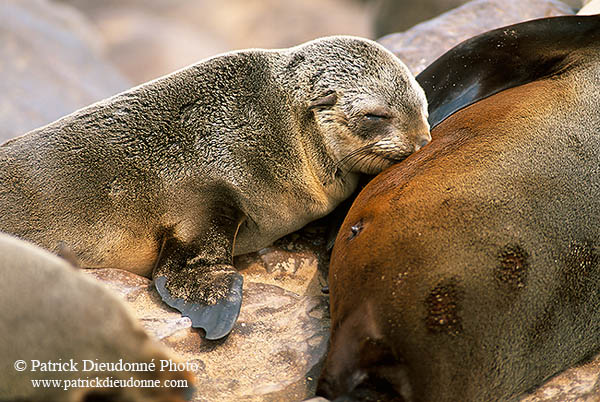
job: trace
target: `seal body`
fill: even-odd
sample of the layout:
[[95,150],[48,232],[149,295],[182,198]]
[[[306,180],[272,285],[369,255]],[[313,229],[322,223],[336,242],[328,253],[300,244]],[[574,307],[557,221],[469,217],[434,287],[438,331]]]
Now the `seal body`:
[[[467,102],[458,100],[456,109],[432,130],[433,141],[427,147],[377,176],[357,197],[337,237],[331,261],[329,280],[332,319],[330,347],[318,387],[318,395],[345,400],[441,401],[510,401],[553,375],[594,353],[600,346],[600,198],[600,92],[600,17],[572,17],[532,21],[489,32],[486,37],[521,42],[528,54],[521,71],[529,70],[528,62],[535,64],[535,43],[540,40],[540,62],[546,61],[544,73],[504,90]],[[475,65],[474,77],[480,76],[479,69],[502,69],[503,52],[495,53],[489,42],[476,39],[462,48],[491,62]],[[434,89],[453,79],[451,68],[445,76],[419,75],[419,82],[430,81]],[[437,62],[458,66],[462,51],[452,50]],[[453,102],[452,92],[457,86],[449,85],[443,106]],[[487,86],[467,73],[475,89]],[[427,96],[444,98],[444,90]],[[570,29],[573,39],[563,34]]]
[[[60,258],[30,243],[0,233],[0,269],[2,276],[0,283],[0,332],[3,340],[0,346],[0,401],[45,401],[70,402],[90,400],[133,401],[184,401],[187,393],[193,390],[192,375],[186,371],[172,372],[159,370],[161,360],[177,361],[159,344],[148,336],[123,303],[101,284],[85,275]],[[153,387],[104,387],[84,381],[97,378],[117,380],[156,381],[163,385],[166,380],[172,381],[173,388]],[[147,367],[154,360],[155,369],[145,370],[95,369],[92,363],[113,363],[121,361],[127,364]],[[60,381],[61,387],[34,387],[33,380]]]
[[425,95],[405,66],[388,51],[371,41],[350,37],[329,37],[284,50],[247,50],[217,56],[93,105],[0,146],[0,229],[54,250],[61,241],[77,254],[84,267],[114,267],[152,276],[164,301],[191,317],[194,326],[204,328],[211,339],[226,336],[235,321],[241,302],[242,279],[232,265],[232,255],[256,250],[326,214],[354,190],[359,172],[376,173],[418,149],[430,140]]

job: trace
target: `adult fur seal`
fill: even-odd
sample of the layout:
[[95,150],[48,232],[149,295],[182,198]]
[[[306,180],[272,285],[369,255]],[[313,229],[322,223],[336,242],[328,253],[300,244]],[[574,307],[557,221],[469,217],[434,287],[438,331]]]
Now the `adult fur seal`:
[[290,49],[238,51],[215,57],[105,100],[0,146],[0,229],[53,250],[60,240],[76,253],[84,267],[115,267],[154,277],[155,284],[164,301],[192,319],[193,326],[204,328],[208,339],[222,338],[230,331],[238,315],[241,302],[242,278],[232,265],[232,255],[254,251],[328,213],[355,189],[359,172],[376,173],[418,149],[430,140],[425,95],[405,66],[382,46],[364,39],[340,36],[319,39]]
[[[62,259],[39,247],[0,232],[0,271],[2,275],[0,290],[0,392],[0,401],[43,401],[47,402],[116,401],[174,402],[187,400],[193,391],[192,375],[186,371],[160,370],[161,361],[176,361],[163,346],[149,337],[122,302],[101,284],[78,271]],[[90,362],[107,364],[121,361],[127,364],[137,364],[143,370],[113,369],[95,369]],[[129,381],[131,377],[139,385],[115,386],[116,381]],[[35,380],[45,380],[45,384],[40,381],[38,386],[33,386]],[[155,369],[148,365],[154,361]],[[157,380],[160,386],[152,386]]]
[[[339,233],[333,250],[329,278],[332,317],[330,347],[316,394],[337,400],[425,401],[509,401],[598,350],[600,343],[600,140],[600,16],[582,17],[569,16],[531,21],[498,29],[477,37],[452,50],[416,78],[423,83],[431,104],[455,109],[432,132],[433,141],[426,148],[376,177],[358,196]],[[512,87],[502,91],[472,95],[482,88]],[[461,74],[466,58],[473,62],[473,71]],[[511,52],[496,51],[503,43],[511,47]],[[476,91],[453,91],[461,85]],[[429,114],[438,121],[435,105]]]

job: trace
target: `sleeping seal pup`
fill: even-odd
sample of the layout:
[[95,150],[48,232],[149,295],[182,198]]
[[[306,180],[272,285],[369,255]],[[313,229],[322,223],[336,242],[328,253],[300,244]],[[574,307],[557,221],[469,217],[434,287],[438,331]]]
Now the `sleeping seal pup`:
[[229,333],[238,315],[242,297],[242,278],[232,265],[233,255],[255,251],[329,213],[355,189],[359,173],[376,173],[423,147],[430,139],[426,96],[403,63],[380,45],[365,39],[340,36],[319,39],[283,50],[249,50],[227,53],[204,61],[85,108],[48,125],[5,143],[0,149],[0,229],[54,251],[61,241],[77,254],[83,267],[112,267],[152,276],[163,300],[192,319],[193,326],[205,329],[207,339],[218,339]]

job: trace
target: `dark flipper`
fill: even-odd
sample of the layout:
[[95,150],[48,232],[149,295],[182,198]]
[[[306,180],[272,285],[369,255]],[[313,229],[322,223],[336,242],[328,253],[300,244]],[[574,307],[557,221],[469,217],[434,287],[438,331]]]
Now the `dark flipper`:
[[558,74],[565,68],[576,54],[597,49],[600,42],[600,16],[575,16],[553,17],[534,20],[504,27],[487,32],[467,40],[456,46],[440,57],[416,77],[426,94],[429,105],[429,123],[432,128],[454,113],[482,99],[504,90]]
[[225,337],[232,329],[236,321],[240,311],[242,299],[242,293],[243,277],[238,273],[232,273],[232,279],[227,294],[214,304],[210,305],[203,304],[199,302],[187,301],[182,298],[172,297],[166,286],[167,278],[164,276],[157,276],[154,281],[156,289],[165,303],[181,312],[182,316],[189,317],[192,322],[192,327],[205,329],[205,338],[211,340],[216,340]]
[[231,206],[226,202],[216,203],[208,210],[213,214],[197,224],[199,229],[196,237],[191,241],[185,243],[179,240],[171,233],[165,234],[158,262],[153,273],[154,284],[164,302],[191,319],[193,328],[205,329],[206,339],[213,340],[225,337],[232,329],[241,310],[243,278],[232,264],[232,250],[238,228],[245,218],[237,208]]

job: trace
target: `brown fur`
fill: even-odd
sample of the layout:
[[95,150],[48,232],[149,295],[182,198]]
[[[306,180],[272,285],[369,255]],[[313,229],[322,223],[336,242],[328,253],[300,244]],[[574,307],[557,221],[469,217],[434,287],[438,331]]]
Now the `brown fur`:
[[574,52],[565,61],[566,68],[552,76],[501,92],[458,111],[432,130],[432,142],[426,148],[376,177],[355,200],[335,243],[329,277],[332,323],[330,348],[319,385],[319,394],[332,398],[344,396],[350,400],[462,401],[508,401],[598,350],[600,335],[600,183],[600,112],[600,62],[597,49]]

